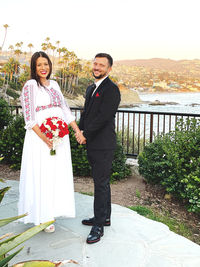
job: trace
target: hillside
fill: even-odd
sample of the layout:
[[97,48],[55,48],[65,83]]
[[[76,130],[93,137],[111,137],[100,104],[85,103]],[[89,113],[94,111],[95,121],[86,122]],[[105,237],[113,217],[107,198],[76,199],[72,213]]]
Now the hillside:
[[117,78],[119,82],[123,84],[127,87],[132,89],[133,88],[138,91],[147,92],[200,92],[200,59],[190,60],[176,60],[157,58],[153,58],[151,59],[125,60],[116,61],[113,67],[112,75]]
[[115,64],[118,65],[132,66],[148,68],[149,69],[157,69],[165,71],[185,72],[186,71],[192,69],[199,70],[200,73],[200,61],[199,59],[191,60],[176,60],[157,58],[153,58],[152,59],[148,59],[128,60],[124,60],[116,61]]

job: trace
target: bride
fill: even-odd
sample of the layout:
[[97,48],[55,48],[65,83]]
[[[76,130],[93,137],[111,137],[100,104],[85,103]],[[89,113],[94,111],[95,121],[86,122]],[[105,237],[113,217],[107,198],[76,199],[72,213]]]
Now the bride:
[[[56,155],[50,155],[50,150],[53,146],[52,141],[45,134],[41,132],[40,127],[44,120],[50,117],[59,117],[72,127],[77,134],[81,133],[70,110],[64,99],[59,86],[56,81],[49,79],[52,71],[52,64],[47,54],[41,51],[33,54],[31,61],[31,79],[26,82],[22,90],[21,99],[25,123],[26,132],[23,150],[20,176],[18,212],[20,214],[28,213],[28,215],[20,220],[26,223],[33,223],[36,225],[52,220],[59,216],[75,217],[74,188],[69,135],[64,136],[61,143],[56,148]],[[55,226],[51,225],[44,230],[47,232],[55,232]]]

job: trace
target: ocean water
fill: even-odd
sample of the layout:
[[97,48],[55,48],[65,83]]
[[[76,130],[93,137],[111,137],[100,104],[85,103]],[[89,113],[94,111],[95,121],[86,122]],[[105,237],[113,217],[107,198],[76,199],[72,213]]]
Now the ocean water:
[[[149,111],[172,112],[185,113],[200,114],[200,93],[193,92],[195,93],[140,93],[139,95],[141,99],[141,100],[146,101],[154,102],[154,101],[158,100],[161,102],[168,102],[168,104],[162,105],[150,105],[146,103],[142,104],[139,104],[138,107],[128,108],[126,109],[131,110]],[[170,104],[170,102],[174,102],[177,104]]]
[[[148,93],[144,94],[139,94],[141,100],[146,101],[146,103],[130,108],[121,108],[124,110],[140,111],[142,112],[146,111],[163,112],[168,112],[200,115],[200,93]],[[127,114],[119,113],[118,117],[116,121],[116,130],[122,131],[128,129],[129,135],[130,133],[129,139],[133,138],[133,134],[138,137],[146,140],[150,137],[150,133],[151,117],[149,114],[141,114],[135,113]],[[161,133],[166,133],[175,129],[176,121],[182,118],[185,120],[191,116],[177,116],[161,115],[154,114],[153,119],[153,125],[152,129],[153,137]],[[151,105],[147,103],[157,101],[164,102],[169,104],[162,105]],[[127,152],[130,153],[129,149],[127,144]],[[170,104],[172,102],[177,104]]]

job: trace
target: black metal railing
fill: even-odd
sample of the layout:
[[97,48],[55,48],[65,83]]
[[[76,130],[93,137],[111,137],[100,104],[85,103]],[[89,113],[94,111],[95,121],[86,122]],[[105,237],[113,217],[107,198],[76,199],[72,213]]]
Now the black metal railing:
[[[124,151],[127,155],[135,157],[141,152],[146,144],[153,141],[155,137],[162,133],[166,133],[174,130],[177,122],[180,119],[186,120],[188,118],[200,118],[200,114],[179,113],[167,112],[138,111],[130,110],[118,109],[116,116],[116,131],[119,137],[124,148]],[[82,109],[80,108],[71,107],[71,109],[76,118],[77,122],[80,118]],[[22,106],[11,106],[11,110],[12,114],[18,114],[22,113]]]

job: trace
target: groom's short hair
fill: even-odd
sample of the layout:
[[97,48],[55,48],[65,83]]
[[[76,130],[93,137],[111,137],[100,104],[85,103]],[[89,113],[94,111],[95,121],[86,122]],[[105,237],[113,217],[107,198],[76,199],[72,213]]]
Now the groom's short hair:
[[109,66],[112,67],[113,63],[113,59],[109,54],[105,53],[98,53],[95,57],[95,58],[100,57],[100,58],[104,57],[108,59]]

